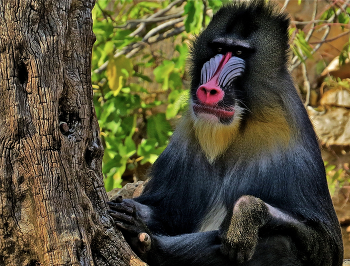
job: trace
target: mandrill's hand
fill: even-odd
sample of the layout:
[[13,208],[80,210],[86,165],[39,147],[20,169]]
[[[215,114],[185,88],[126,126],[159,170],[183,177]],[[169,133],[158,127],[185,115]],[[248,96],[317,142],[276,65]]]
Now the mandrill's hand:
[[254,253],[258,240],[258,236],[259,228],[266,224],[269,216],[268,209],[264,202],[258,198],[251,196],[242,196],[235,204],[233,211],[232,216],[226,218],[221,227],[221,234],[220,236],[222,241],[221,250],[223,254],[228,256],[230,260],[232,260],[241,263],[245,262],[251,259]]
[[135,202],[133,200],[123,199],[119,197],[113,201],[107,203],[110,208],[109,212],[119,230],[122,232],[124,237],[128,243],[137,255],[144,259],[151,248],[151,235],[149,230],[141,218],[138,214]]

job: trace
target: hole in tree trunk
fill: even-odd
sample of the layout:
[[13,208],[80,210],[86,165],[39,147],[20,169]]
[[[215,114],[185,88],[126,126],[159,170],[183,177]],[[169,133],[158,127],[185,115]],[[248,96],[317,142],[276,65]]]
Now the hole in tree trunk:
[[26,265],[29,266],[40,266],[41,265],[40,262],[39,262],[36,260],[32,260]]
[[17,68],[18,72],[18,77],[19,81],[22,85],[26,83],[27,83],[28,79],[28,71],[26,66],[23,61],[20,61]]

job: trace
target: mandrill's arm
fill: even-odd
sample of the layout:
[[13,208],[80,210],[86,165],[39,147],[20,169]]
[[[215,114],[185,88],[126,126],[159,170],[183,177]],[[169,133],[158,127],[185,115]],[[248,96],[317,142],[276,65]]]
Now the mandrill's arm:
[[272,265],[280,259],[283,265],[304,265],[306,259],[317,247],[317,234],[310,228],[303,223],[275,208],[252,196],[242,196],[235,204],[233,211],[229,212],[219,231],[199,232],[175,236],[155,235],[147,228],[146,222],[151,222],[151,208],[131,200],[109,203],[111,208],[111,215],[128,242],[136,253],[150,265],[158,265],[173,266],[181,264],[195,266],[225,265],[229,266],[233,263],[248,263],[244,265]]
[[126,240],[139,257],[145,261],[150,265],[163,265],[167,266],[190,265],[206,266],[213,265],[228,265],[229,261],[226,256],[221,255],[220,248],[221,243],[218,230],[207,232],[202,232],[172,236],[154,234],[147,228],[147,223],[151,223],[158,217],[152,217],[152,211],[150,207],[129,199],[123,200],[119,199],[108,203],[110,207],[110,214],[114,220],[116,225],[122,232]]

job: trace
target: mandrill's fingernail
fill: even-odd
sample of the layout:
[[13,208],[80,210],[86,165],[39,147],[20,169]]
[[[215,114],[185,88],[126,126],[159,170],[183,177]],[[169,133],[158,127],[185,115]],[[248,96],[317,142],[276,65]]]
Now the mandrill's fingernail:
[[140,242],[148,242],[150,239],[149,235],[146,233],[141,233],[140,232],[139,237]]
[[123,201],[123,197],[122,196],[118,196],[115,200],[117,203],[121,203]]

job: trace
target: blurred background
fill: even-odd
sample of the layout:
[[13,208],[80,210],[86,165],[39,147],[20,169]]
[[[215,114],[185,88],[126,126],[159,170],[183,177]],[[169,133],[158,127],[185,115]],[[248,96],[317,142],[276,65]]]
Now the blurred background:
[[[96,38],[93,50],[92,65],[92,79],[94,91],[94,101],[105,151],[103,161],[103,172],[107,191],[121,187],[128,183],[146,180],[149,168],[166,146],[177,122],[186,107],[190,79],[187,72],[188,55],[192,40],[209,22],[216,10],[229,1],[225,0],[177,0],[173,1],[105,0],[97,0],[93,13],[94,24],[93,28]],[[319,138],[326,169],[329,188],[342,228],[345,247],[345,258],[350,258],[350,168],[350,60],[350,0],[279,0],[275,1],[280,9],[288,12],[291,18],[290,37],[290,70],[294,78],[296,87],[313,123]]]

